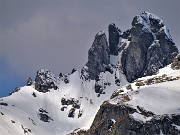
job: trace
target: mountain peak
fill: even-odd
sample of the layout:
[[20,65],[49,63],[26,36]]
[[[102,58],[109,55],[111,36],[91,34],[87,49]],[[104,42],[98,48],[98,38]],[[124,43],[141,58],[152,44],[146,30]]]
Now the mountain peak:
[[115,55],[117,56],[118,54],[118,47],[120,39],[121,31],[114,23],[112,23],[108,26],[109,36],[109,44],[110,54]]
[[[164,22],[157,16],[149,12],[145,11],[144,12],[134,17],[134,18],[132,22],[132,26],[136,26],[137,27],[138,25],[144,28],[144,30],[149,30],[151,32],[156,33],[164,26]],[[169,35],[169,33],[166,34]]]
[[150,75],[151,75],[159,70],[158,69],[163,67],[171,63],[174,57],[178,54],[178,50],[170,35],[169,31],[160,18],[153,14],[148,12],[144,12],[140,14],[136,16],[135,16],[132,22],[132,27],[130,31],[130,36],[131,36],[129,45],[123,53],[122,56],[122,66],[123,70],[126,75],[128,81],[131,82],[136,79],[143,76]]
[[95,37],[100,37],[106,34],[105,33],[104,31],[101,31],[97,33]]
[[95,37],[94,41],[91,48],[89,49],[88,54],[88,62],[86,64],[87,68],[88,66],[88,71],[90,79],[94,80],[93,79],[97,80],[98,78],[98,74],[99,76],[100,72],[104,72],[105,71],[105,67],[109,64],[110,64],[110,58],[109,49],[106,36],[104,32],[100,31],[102,32],[98,32]]

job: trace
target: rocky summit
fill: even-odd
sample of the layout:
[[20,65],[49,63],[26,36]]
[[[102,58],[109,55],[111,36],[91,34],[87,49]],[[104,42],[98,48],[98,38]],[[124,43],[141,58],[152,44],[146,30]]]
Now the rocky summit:
[[109,65],[110,63],[110,53],[108,44],[106,36],[104,32],[100,32],[96,34],[92,47],[89,49],[88,54],[88,61],[86,65],[88,67],[89,77],[90,79],[94,79],[96,80],[100,77],[98,77],[100,73],[100,72],[104,72],[105,71],[105,67]]
[[132,26],[128,31],[122,32],[114,23],[110,24],[108,28],[109,34],[109,46],[104,32],[99,32],[95,37],[93,44],[88,53],[88,61],[86,65],[89,69],[89,74],[91,79],[97,80],[99,73],[105,71],[105,67],[112,62],[110,60],[110,55],[120,57],[119,64],[120,62],[122,70],[124,73],[128,81],[131,82],[136,79],[143,76],[152,75],[158,72],[159,68],[161,68],[171,63],[174,57],[178,54],[178,50],[173,41],[168,29],[167,28],[164,23],[160,18],[155,15],[148,12],[144,12],[139,15],[135,16],[132,22]]
[[115,27],[117,26],[113,23],[111,24],[110,24],[108,28],[109,34],[109,44],[110,54],[114,55],[118,55],[118,47],[120,39],[121,31],[118,27]]
[[129,43],[122,53],[122,67],[128,81],[131,82],[136,79],[143,76],[151,75],[157,72],[159,68],[161,68],[171,63],[173,58],[178,54],[178,50],[170,35],[169,31],[162,20],[158,17],[152,14],[147,12],[143,12],[142,14],[135,16],[132,22],[132,27],[130,30],[129,36],[130,38]]
[[12,135],[16,134],[21,135],[25,134],[40,135],[54,135],[56,134],[63,135],[67,134],[74,135],[159,135],[163,134],[168,135],[180,135],[180,85],[180,55],[178,55],[178,50],[173,41],[169,31],[163,21],[155,15],[147,12],[144,12],[134,17],[131,28],[123,32],[117,26],[117,24],[111,23],[108,27],[108,38],[103,31],[97,33],[93,43],[88,52],[88,62],[80,69],[73,69],[71,73],[65,74],[61,73],[56,77],[52,72],[45,68],[38,70],[34,80],[30,77],[27,81],[27,85],[22,87],[18,87],[6,97],[0,98],[0,134],[5,135]]

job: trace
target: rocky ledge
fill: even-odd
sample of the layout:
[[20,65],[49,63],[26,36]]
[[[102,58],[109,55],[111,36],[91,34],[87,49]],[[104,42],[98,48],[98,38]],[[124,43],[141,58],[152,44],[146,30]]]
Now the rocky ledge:
[[[180,134],[180,130],[177,129],[177,126],[180,126],[180,115],[178,114],[164,115],[156,115],[151,112],[142,109],[140,106],[138,110],[137,110],[127,105],[123,104],[111,104],[108,102],[104,102],[104,103],[100,108],[90,129],[84,133],[82,134],[87,135],[153,135],[153,134],[178,135]],[[140,113],[145,117],[151,116],[153,118],[152,119],[146,122],[138,121],[131,116],[135,113],[139,114]]]

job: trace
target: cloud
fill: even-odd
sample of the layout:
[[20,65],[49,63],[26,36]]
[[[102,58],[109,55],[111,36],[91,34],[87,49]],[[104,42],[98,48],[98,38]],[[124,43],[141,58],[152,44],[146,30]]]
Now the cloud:
[[[21,22],[15,25],[15,27],[6,29],[3,34],[3,45],[4,53],[8,58],[8,64],[18,72],[28,72],[25,70],[36,70],[42,67],[46,67],[51,69],[55,71],[59,68],[67,66],[72,67],[75,63],[81,57],[75,54],[81,54],[78,50],[79,45],[76,43],[81,43],[74,40],[80,40],[75,38],[79,33],[82,34],[80,31],[80,25],[77,29],[75,22],[73,26],[70,26],[73,24],[68,24],[70,20],[70,17],[62,16],[61,14],[57,14],[57,11],[52,10],[52,11],[47,13],[47,11],[38,13],[27,20]],[[69,62],[69,59],[74,60]]]
[[40,1],[13,1],[0,1],[0,7],[3,12],[1,12],[0,27],[0,49],[1,47],[0,58],[5,60],[6,62],[0,64],[5,64],[4,69],[1,69],[1,73],[6,71],[7,75],[6,79],[12,77],[7,74],[14,74],[21,76],[24,79],[35,74],[38,69],[45,67],[49,69],[57,75],[61,72],[67,73],[70,72],[73,67],[80,68],[87,62],[87,57],[88,50],[92,44],[96,33],[102,30],[105,31],[108,38],[108,26],[110,23],[114,23],[123,31],[131,27],[131,22],[134,16],[146,10],[154,13],[164,20],[170,30],[172,36],[176,43],[180,43],[179,37],[180,33],[179,26],[180,21],[179,12],[179,8],[178,4],[180,3],[178,0],[172,0],[171,4],[168,0],[161,1],[157,0],[153,2],[150,0],[145,2],[141,0],[133,1],[134,0],[110,1],[85,1],[81,0],[75,1]]

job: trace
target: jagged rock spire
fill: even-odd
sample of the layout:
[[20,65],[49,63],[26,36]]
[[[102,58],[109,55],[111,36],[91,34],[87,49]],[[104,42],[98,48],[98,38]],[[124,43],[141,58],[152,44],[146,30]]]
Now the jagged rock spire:
[[123,52],[122,55],[122,67],[128,81],[131,82],[136,79],[143,76],[150,75],[151,75],[159,70],[158,69],[167,65],[171,63],[174,57],[178,54],[178,50],[169,33],[169,31],[162,20],[158,17],[148,12],[144,12],[139,15],[135,16],[132,22],[132,27],[130,31],[130,33],[131,39],[129,44]]
[[108,28],[109,34],[109,44],[110,54],[114,55],[118,55],[118,46],[121,33],[121,30],[117,28],[115,24],[113,23],[111,24],[110,24]]
[[88,54],[88,63],[87,61],[86,65],[88,68],[89,75],[90,79],[94,79],[97,80],[98,78],[99,73],[105,71],[105,67],[110,64],[110,53],[108,45],[107,40],[105,33],[101,31],[102,32],[97,33],[94,40],[92,47],[89,49]]

